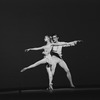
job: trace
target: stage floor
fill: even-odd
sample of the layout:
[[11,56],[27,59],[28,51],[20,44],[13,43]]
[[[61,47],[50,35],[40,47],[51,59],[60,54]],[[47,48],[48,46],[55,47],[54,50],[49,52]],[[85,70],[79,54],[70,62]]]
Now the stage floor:
[[43,93],[47,94],[51,93],[49,94],[53,93],[51,94],[60,93],[78,93],[78,92],[82,93],[86,92],[84,93],[89,92],[99,92],[100,90],[100,88],[55,88],[57,89],[53,89],[53,91],[50,91],[46,89],[20,89],[16,90],[18,89],[14,90],[9,90],[11,89],[7,90],[0,91],[0,95],[3,94],[32,94],[30,93],[35,94],[39,94]]
[[10,91],[6,91],[0,92],[0,100],[2,100],[1,98],[5,99],[9,100],[7,99],[14,100],[23,100],[21,99],[28,100],[32,100],[34,99],[39,100],[43,99],[44,100],[49,100],[53,99],[62,100],[60,99],[67,100],[76,100],[74,99],[81,100],[100,100],[100,88],[58,88],[60,89],[55,89],[51,92],[47,90],[42,89],[34,90],[29,89],[31,90],[26,89],[28,90],[20,90]]

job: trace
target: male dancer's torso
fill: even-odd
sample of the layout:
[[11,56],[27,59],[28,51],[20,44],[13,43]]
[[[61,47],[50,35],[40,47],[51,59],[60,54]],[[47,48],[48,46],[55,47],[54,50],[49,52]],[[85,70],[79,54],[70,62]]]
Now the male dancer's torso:
[[[61,60],[62,58],[62,46],[54,46],[53,45],[51,54],[56,56],[60,58]],[[59,43],[61,42],[56,42]]]

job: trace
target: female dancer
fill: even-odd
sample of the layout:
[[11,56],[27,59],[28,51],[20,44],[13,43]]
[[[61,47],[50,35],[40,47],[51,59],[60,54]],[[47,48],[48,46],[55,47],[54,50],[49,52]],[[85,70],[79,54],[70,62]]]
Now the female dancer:
[[55,62],[53,61],[51,57],[50,52],[52,48],[52,47],[49,36],[45,36],[44,41],[48,43],[44,46],[36,48],[31,48],[24,50],[28,52],[30,50],[39,50],[44,49],[44,51],[42,53],[45,55],[43,59],[38,61],[35,63],[29,66],[22,69],[21,72],[22,72],[28,69],[33,68],[41,64],[43,64],[48,63],[49,65],[50,66],[46,66],[47,72],[48,72],[49,80],[49,89],[53,90],[52,83],[52,74],[53,66],[55,66]]

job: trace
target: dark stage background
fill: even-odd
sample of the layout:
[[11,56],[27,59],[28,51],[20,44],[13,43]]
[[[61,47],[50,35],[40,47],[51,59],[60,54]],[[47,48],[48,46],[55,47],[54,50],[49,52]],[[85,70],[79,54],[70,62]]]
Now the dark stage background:
[[[99,2],[91,1],[70,1],[66,0],[66,2],[63,0],[58,1],[56,0],[47,0],[49,1],[43,0],[37,0],[31,1],[33,0],[21,1],[16,0],[12,1],[7,1],[5,0],[0,2],[0,89],[8,89],[19,88],[17,89],[26,88],[44,88],[48,87],[48,76],[46,70],[45,65],[40,65],[35,68],[26,71],[22,73],[19,73],[21,69],[30,65],[43,58],[42,51],[43,50],[37,51],[29,51],[28,53],[24,52],[25,49],[33,47],[39,47],[45,45],[44,38],[45,35],[49,35],[56,34],[60,37],[59,40],[69,42],[75,40],[83,40],[83,42],[82,43],[78,43],[77,45],[73,47],[63,48],[63,58],[67,64],[70,70],[72,75],[73,81],[76,87],[99,87],[100,85],[100,66],[99,62],[100,57],[99,52],[100,43],[99,36],[100,31],[99,30],[99,12],[100,6]],[[57,66],[54,78],[54,86],[55,88],[60,87],[70,87],[68,79],[67,79],[64,71],[58,64]]]

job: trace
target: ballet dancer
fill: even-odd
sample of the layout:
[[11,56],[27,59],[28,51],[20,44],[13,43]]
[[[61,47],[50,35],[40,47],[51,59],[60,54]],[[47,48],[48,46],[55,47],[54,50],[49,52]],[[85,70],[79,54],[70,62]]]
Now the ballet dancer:
[[[52,38],[52,43],[55,43],[59,45],[53,45],[51,53],[53,61],[55,62],[55,65],[53,66],[52,75],[53,76],[55,72],[57,62],[65,71],[66,73],[66,75],[70,83],[71,87],[75,87],[72,81],[72,77],[69,69],[67,65],[63,59],[62,58],[62,47],[76,46],[74,45],[78,43],[76,42],[80,42],[80,40],[69,42],[59,42],[58,39],[57,35],[54,35]],[[53,79],[53,78],[52,77],[52,79]]]
[[44,46],[36,48],[31,48],[24,50],[27,52],[31,50],[40,50],[44,49],[44,51],[42,53],[45,55],[43,59],[38,61],[35,63],[29,66],[22,69],[21,72],[23,72],[28,69],[33,68],[41,64],[45,64],[45,63],[49,65],[46,65],[47,73],[48,71],[49,83],[49,89],[52,90],[53,90],[52,84],[53,86],[52,80],[53,76],[52,78],[53,73],[52,75],[52,70],[55,70],[53,68],[55,67],[52,67],[56,65],[56,64],[53,60],[50,54],[50,52],[52,48],[53,45],[56,45],[56,43],[51,43],[50,40],[49,36],[45,36],[44,41],[48,43]]

